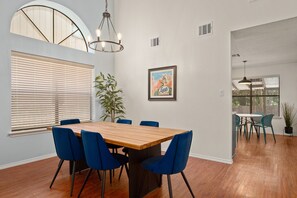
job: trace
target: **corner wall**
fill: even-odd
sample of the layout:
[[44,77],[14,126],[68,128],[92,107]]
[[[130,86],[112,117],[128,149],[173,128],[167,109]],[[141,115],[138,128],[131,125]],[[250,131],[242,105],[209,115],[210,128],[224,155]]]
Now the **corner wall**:
[[[236,0],[221,1],[209,0],[165,0],[161,1],[155,0],[115,0],[116,25],[118,30],[123,34],[124,51],[115,56],[115,74],[124,92],[128,118],[133,119],[133,123],[137,124],[142,120],[158,120],[161,127],[167,127],[193,130],[194,135],[191,150],[192,155],[203,158],[232,164],[231,143],[231,116],[232,108],[231,75],[230,33],[235,30],[297,16],[297,1],[289,0],[259,0],[251,3],[247,0],[240,1]],[[148,101],[147,91],[148,83],[148,69],[157,67],[177,65],[177,101],[164,102]],[[212,36],[197,37],[198,26],[211,22],[213,22],[214,27]],[[152,48],[150,46],[150,38],[160,36],[160,46]],[[167,147],[166,143],[163,148]]]

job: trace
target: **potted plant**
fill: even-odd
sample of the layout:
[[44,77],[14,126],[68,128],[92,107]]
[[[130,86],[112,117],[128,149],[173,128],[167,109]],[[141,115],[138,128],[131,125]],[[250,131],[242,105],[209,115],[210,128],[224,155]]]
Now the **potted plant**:
[[100,103],[104,109],[103,115],[99,118],[103,118],[104,122],[107,118],[110,118],[111,122],[114,122],[115,120],[116,119],[124,117],[125,112],[125,108],[123,104],[123,98],[120,96],[122,92],[122,90],[117,88],[117,82],[115,79],[115,77],[109,74],[105,76],[101,71],[100,73],[95,79],[95,88],[97,88],[96,97],[98,97]]
[[285,102],[286,103],[282,103],[282,113],[284,118],[285,124],[285,133],[290,134],[294,133],[293,132],[293,129],[292,124],[293,126],[294,119],[296,115],[296,111],[295,110],[294,105],[291,105]]

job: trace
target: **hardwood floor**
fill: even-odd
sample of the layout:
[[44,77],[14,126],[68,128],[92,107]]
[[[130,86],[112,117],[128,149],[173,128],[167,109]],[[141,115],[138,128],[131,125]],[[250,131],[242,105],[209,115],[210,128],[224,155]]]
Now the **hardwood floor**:
[[[292,137],[277,135],[277,144],[274,144],[272,136],[268,134],[266,146],[262,135],[259,141],[254,133],[250,142],[246,142],[244,138],[240,136],[238,144],[237,154],[234,159],[234,163],[229,165],[190,157],[185,173],[196,197],[267,197],[271,198],[288,197],[297,197],[297,137]],[[49,159],[11,168],[0,171],[0,198],[23,197],[27,198],[42,197],[69,197],[71,179],[68,170],[68,162],[64,164],[51,190],[49,186],[58,164],[58,158],[51,158]],[[121,180],[117,179],[120,170],[117,170],[111,186],[107,181],[105,197],[128,197],[128,179],[124,171]],[[93,172],[83,192],[81,197],[100,197],[100,184],[96,172]],[[191,197],[189,192],[180,174],[172,176],[173,197]],[[147,195],[146,198],[161,197],[169,197],[167,185],[167,179],[163,175],[163,186]],[[86,175],[86,171],[76,174],[73,197],[77,197],[80,188]]]

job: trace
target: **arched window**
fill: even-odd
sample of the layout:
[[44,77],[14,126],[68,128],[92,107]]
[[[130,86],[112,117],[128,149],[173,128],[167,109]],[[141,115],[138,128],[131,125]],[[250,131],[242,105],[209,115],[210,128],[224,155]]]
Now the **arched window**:
[[10,31],[13,33],[28,37],[64,46],[84,51],[88,51],[88,48],[85,36],[81,30],[73,20],[64,13],[57,9],[46,5],[36,5],[31,3],[20,8],[14,15],[11,22],[11,27]]
[[[77,118],[83,121],[90,121],[92,118],[92,84],[93,66],[88,64],[78,62],[74,60],[66,60],[55,58],[45,51],[40,54],[36,54],[29,52],[24,48],[23,52],[13,51],[11,53],[11,135],[27,133],[43,132],[49,126],[58,125],[60,120],[66,119]],[[94,51],[87,46],[84,35],[90,35],[88,28],[76,14],[67,8],[52,1],[38,0],[29,3],[21,7],[14,15],[11,22],[11,32],[17,34],[39,40],[93,53]],[[65,49],[60,49],[68,54],[72,52]]]

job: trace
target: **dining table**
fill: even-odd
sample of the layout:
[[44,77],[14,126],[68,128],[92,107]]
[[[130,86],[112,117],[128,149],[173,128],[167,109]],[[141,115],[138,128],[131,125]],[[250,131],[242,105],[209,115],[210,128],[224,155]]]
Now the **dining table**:
[[[136,198],[144,196],[153,190],[161,186],[161,176],[147,171],[142,167],[141,163],[146,159],[157,156],[161,156],[161,143],[165,142],[172,139],[174,135],[184,133],[188,130],[145,126],[121,124],[117,123],[107,122],[85,122],[87,123],[71,124],[69,125],[57,126],[63,128],[68,128],[72,129],[75,134],[79,137],[81,136],[81,130],[83,130],[100,133],[104,139],[106,143],[112,144],[125,147],[129,149],[129,198]],[[143,180],[145,174],[146,176],[146,180]]]
[[[241,119],[241,123],[244,123],[246,131],[246,139],[249,139],[248,130],[247,131],[248,127],[248,123],[251,123],[250,130],[252,130],[252,126],[253,127],[255,123],[254,124],[254,119],[252,118],[260,118],[264,116],[260,114],[246,113],[238,113],[240,114],[235,114],[238,115]],[[260,134],[261,133],[256,130],[257,136],[258,138]]]

